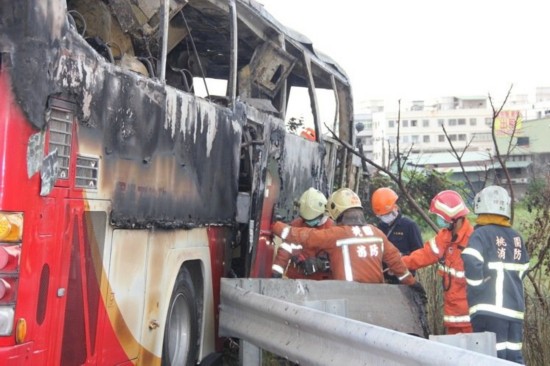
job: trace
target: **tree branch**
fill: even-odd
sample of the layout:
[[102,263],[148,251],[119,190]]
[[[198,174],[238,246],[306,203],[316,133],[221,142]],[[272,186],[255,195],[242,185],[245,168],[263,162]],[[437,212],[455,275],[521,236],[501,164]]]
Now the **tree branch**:
[[462,173],[465,178],[472,193],[475,193],[475,189],[468,175],[466,174],[462,160],[463,157],[472,140],[465,146],[461,154],[459,155],[454,146],[446,130],[444,125],[441,125],[442,128],[446,138],[452,150],[452,155],[454,155],[458,162],[461,169]]
[[[362,160],[388,175],[391,180],[396,183],[400,190],[404,195],[406,199],[411,206],[425,221],[435,232],[438,232],[438,227],[422,209],[415,200],[410,194],[403,183],[401,176],[397,176],[387,169],[379,165],[370,159],[357,152],[348,142],[341,140],[329,126],[326,123],[325,126],[330,133],[331,133],[333,138],[337,141],[347,150],[358,157]],[[400,172],[402,170],[397,170]]]
[[503,170],[507,180],[507,184],[509,188],[512,203],[511,208],[511,215],[510,219],[513,223],[514,215],[514,209],[513,205],[514,199],[514,192],[508,169],[507,168],[504,160],[503,160],[497,143],[495,129],[496,120],[499,115],[503,109],[510,95],[513,85],[511,85],[509,89],[503,102],[497,112],[496,111],[491,97],[489,94],[489,99],[490,103],[493,113],[491,131],[492,138],[495,149],[497,159],[500,165]]

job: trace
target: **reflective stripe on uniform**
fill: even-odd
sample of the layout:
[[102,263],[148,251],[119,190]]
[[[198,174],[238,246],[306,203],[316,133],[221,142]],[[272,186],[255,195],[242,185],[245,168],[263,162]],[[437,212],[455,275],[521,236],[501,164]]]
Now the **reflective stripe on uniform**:
[[479,251],[473,248],[469,247],[466,247],[462,252],[462,254],[465,254],[470,255],[477,259],[478,260],[483,263],[484,262],[484,258],[483,257]]
[[281,232],[281,239],[285,240],[286,238],[289,234],[290,230],[290,226],[286,226]]
[[351,266],[351,262],[350,258],[349,249],[348,245],[343,245],[342,248],[343,259],[344,263],[344,267],[345,277],[346,281],[353,281],[353,275]]
[[459,271],[451,267],[447,266],[443,264],[439,264],[438,266],[439,270],[440,270],[453,276],[457,278],[463,278],[466,276],[465,275],[464,271]]
[[490,269],[501,270],[524,272],[528,269],[529,265],[529,263],[512,263],[494,262],[490,262],[489,261],[488,266]]
[[501,343],[497,343],[496,346],[497,351],[501,351],[506,349],[516,351],[521,351],[522,347],[522,342],[517,343],[509,342],[499,342]]
[[501,270],[518,271],[522,272],[527,270],[529,266],[529,263],[512,263],[494,262],[490,262],[489,261],[488,266],[490,269]]
[[428,242],[433,253],[438,257],[439,257],[439,249],[436,242],[435,237],[431,239]]
[[401,281],[407,277],[411,275],[411,273],[407,270],[404,275],[403,275],[399,277],[398,276],[399,281]]
[[[466,247],[462,252],[462,254],[469,255],[481,262],[484,263],[484,259],[480,252],[476,249],[470,247]],[[483,279],[477,280],[466,278],[466,281],[468,285],[476,287],[484,283]]]
[[524,271],[528,269],[529,263],[522,264],[514,263],[503,263],[505,262],[488,262],[488,268],[496,271],[495,290],[495,306],[498,308],[502,308],[504,295],[504,271],[518,271],[520,276],[522,276]]
[[483,284],[483,280],[473,280],[466,278],[466,281],[468,285],[475,287],[480,285]]
[[383,242],[382,238],[376,237],[365,237],[361,238],[350,238],[338,240],[336,241],[336,245],[339,246],[355,245],[364,244],[382,244]]
[[288,252],[288,253],[292,253],[292,248],[290,244],[286,243],[282,243],[280,246],[280,248],[281,248]]
[[524,313],[519,311],[514,310],[505,308],[501,306],[497,306],[492,304],[478,304],[471,307],[469,310],[470,316],[478,311],[485,311],[497,314],[506,316],[520,320],[524,318]]
[[298,244],[288,243],[284,242],[279,246],[289,253],[290,253],[294,252],[292,251],[298,249],[303,249],[303,246]]
[[282,266],[275,264],[273,264],[272,267],[272,271],[279,272],[277,273],[283,274],[284,272],[284,270]]
[[444,315],[443,320],[444,318],[444,322],[453,323],[457,323],[470,322],[470,316],[466,315],[454,316],[447,315]]

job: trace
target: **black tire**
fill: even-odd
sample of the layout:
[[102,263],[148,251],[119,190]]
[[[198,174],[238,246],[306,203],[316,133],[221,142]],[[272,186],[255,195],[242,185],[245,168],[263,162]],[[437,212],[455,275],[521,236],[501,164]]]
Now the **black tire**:
[[195,299],[195,292],[188,269],[182,268],[177,277],[171,297],[166,319],[166,323],[164,335],[162,358],[162,366],[168,366],[195,365],[198,348],[198,322],[197,303]]

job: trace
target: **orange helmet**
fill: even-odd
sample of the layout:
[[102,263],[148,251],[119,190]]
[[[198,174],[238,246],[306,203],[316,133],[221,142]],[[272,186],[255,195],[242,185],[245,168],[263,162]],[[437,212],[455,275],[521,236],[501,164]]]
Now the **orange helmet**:
[[446,190],[439,193],[432,199],[430,207],[430,212],[438,215],[447,222],[452,222],[462,217],[466,216],[469,212],[469,210],[466,206],[462,198],[456,191],[450,190]]
[[373,193],[371,201],[373,211],[376,216],[380,216],[385,215],[389,213],[396,207],[396,203],[398,199],[398,195],[390,188],[383,187],[378,189]]
[[307,128],[306,128],[301,132],[300,136],[312,141],[316,141],[316,134],[314,129],[309,127]]

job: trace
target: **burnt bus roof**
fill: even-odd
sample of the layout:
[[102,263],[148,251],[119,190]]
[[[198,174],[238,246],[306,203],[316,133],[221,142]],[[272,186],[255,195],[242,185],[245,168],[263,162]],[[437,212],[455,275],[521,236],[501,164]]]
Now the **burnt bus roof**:
[[[230,53],[230,20],[227,0],[180,0],[175,3],[181,3],[181,8],[172,8],[170,30],[189,29],[191,37],[183,37],[180,43],[170,50],[173,54],[190,49],[189,41],[193,42],[198,54],[207,62],[206,77],[221,79],[227,79]],[[341,68],[329,57],[314,49],[310,40],[303,35],[283,25],[267,12],[261,4],[253,0],[236,0],[238,19],[238,68],[240,69],[249,63],[254,52],[260,44],[268,40],[279,42],[279,36],[284,35],[286,51],[302,60],[302,53],[308,53],[310,57],[319,68],[313,70],[317,88],[331,88],[330,80],[321,76],[323,70],[334,75],[343,85],[349,85],[347,76]],[[117,6],[109,7],[112,13],[133,37],[137,53],[144,54],[159,47],[151,44],[158,38],[158,15],[153,16],[145,23],[135,16],[129,0],[116,0]],[[299,69],[289,76],[292,85],[307,86],[307,81],[297,76],[306,74]],[[137,4],[143,8],[147,6],[158,6],[158,0],[153,1],[137,0]],[[147,35],[149,27],[154,29]]]
[[[86,135],[89,149],[102,158],[105,164],[131,163],[144,169],[157,163],[157,157],[175,159],[180,173],[190,182],[201,181],[195,185],[202,193],[189,198],[202,198],[194,204],[183,204],[167,195],[166,206],[147,196],[144,202],[157,202],[146,210],[134,210],[130,203],[143,201],[133,200],[136,182],[121,187],[113,202],[115,208],[111,217],[121,227],[154,225],[159,227],[200,225],[214,222],[221,225],[231,221],[240,178],[236,169],[218,169],[210,160],[229,167],[239,161],[244,124],[247,129],[246,148],[263,142],[264,133],[274,147],[282,148],[300,164],[286,163],[283,179],[287,182],[297,176],[308,177],[310,182],[299,185],[298,191],[311,185],[312,177],[324,185],[326,180],[321,152],[326,148],[286,132],[282,118],[286,96],[282,86],[287,79],[287,90],[297,86],[334,89],[337,98],[339,139],[350,142],[353,135],[351,90],[347,78],[332,65],[324,63],[305,38],[283,28],[256,3],[240,1],[235,3],[238,11],[238,40],[239,100],[229,109],[226,96],[209,100],[181,87],[185,81],[203,76],[187,62],[190,70],[179,74],[173,70],[182,59],[204,61],[204,76],[229,80],[231,49],[229,3],[225,0],[170,0],[170,11],[165,80],[159,80],[155,67],[160,67],[159,2],[155,0],[112,0],[108,2],[83,0],[21,0],[17,1],[0,1],[0,66],[9,83],[15,101],[29,123],[37,130],[44,130],[49,124],[48,112],[56,99],[70,102],[74,107],[74,119],[78,120],[81,146]],[[253,79],[243,71],[272,67],[287,66],[285,74],[277,78]],[[212,205],[203,203],[212,198],[211,192],[223,192],[223,199],[216,200],[230,207],[222,218]],[[272,112],[247,104],[249,100],[271,103]],[[173,196],[183,196],[183,186],[170,181]],[[290,207],[295,197],[288,193],[283,207]],[[265,53],[264,45],[284,45],[284,50],[276,46]],[[159,182],[154,182],[160,193],[167,189]],[[313,158],[305,174],[303,168],[309,158]],[[216,138],[233,144],[212,143]],[[336,162],[336,153],[330,156],[331,162]],[[295,143],[283,145],[287,138]],[[170,222],[155,222],[159,217]],[[120,188],[112,186],[107,191]]]
[[[160,2],[156,0],[113,0],[109,2],[80,0],[54,0],[46,2],[39,0],[23,0],[15,2],[0,2],[0,50],[2,54],[2,65],[11,75],[13,88],[20,104],[30,121],[37,127],[43,126],[43,107],[49,94],[64,93],[76,95],[84,102],[86,93],[100,86],[76,81],[88,75],[82,72],[82,66],[93,68],[103,64],[108,75],[119,74],[130,81],[137,78],[121,69],[134,71],[148,65],[150,82],[156,85],[158,73],[155,69],[160,53]],[[237,70],[245,69],[263,44],[272,43],[285,46],[283,51],[297,60],[286,77],[289,86],[309,87],[307,64],[306,59],[311,61],[311,72],[316,88],[333,89],[333,76],[339,90],[345,89],[349,116],[341,117],[343,122],[351,118],[351,88],[347,76],[336,63],[315,49],[306,37],[283,26],[266,11],[262,5],[253,0],[235,0],[238,16],[238,51]],[[203,64],[202,70],[191,72],[192,76],[229,80],[231,50],[229,4],[227,0],[170,0],[169,44],[166,70],[173,75],[182,57],[199,59]],[[91,118],[88,108],[78,112],[84,122]],[[123,65],[124,55],[129,55],[135,67]],[[123,68],[111,68],[110,63]],[[107,64],[100,59],[102,55],[107,60]],[[101,53],[102,47],[109,52]],[[167,84],[174,86],[167,78]],[[65,50],[70,50],[70,58]]]
[[239,5],[250,7],[255,13],[261,17],[279,32],[285,35],[287,42],[291,43],[297,47],[303,47],[309,51],[318,59],[317,63],[321,65],[324,64],[334,72],[336,76],[340,78],[342,82],[347,82],[348,78],[345,72],[332,58],[318,50],[315,49],[310,39],[304,35],[290,28],[283,25],[268,12],[265,10],[264,6],[253,0],[237,0],[238,8],[239,10]]

